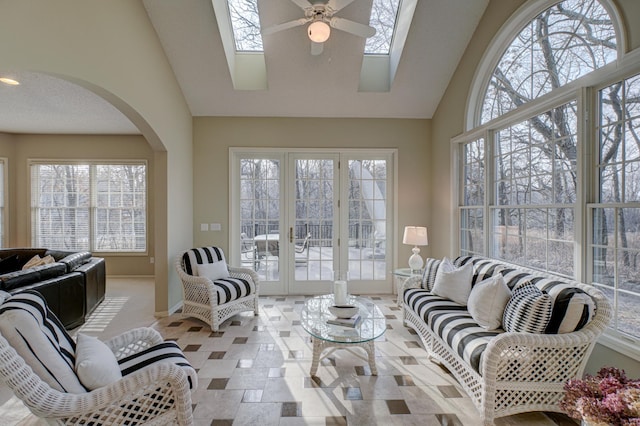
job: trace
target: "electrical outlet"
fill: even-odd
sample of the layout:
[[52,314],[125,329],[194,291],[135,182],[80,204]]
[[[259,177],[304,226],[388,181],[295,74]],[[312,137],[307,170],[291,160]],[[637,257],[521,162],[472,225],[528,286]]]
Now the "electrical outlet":
[[154,264],[155,262],[155,258],[153,257],[151,257],[149,258],[150,264]]

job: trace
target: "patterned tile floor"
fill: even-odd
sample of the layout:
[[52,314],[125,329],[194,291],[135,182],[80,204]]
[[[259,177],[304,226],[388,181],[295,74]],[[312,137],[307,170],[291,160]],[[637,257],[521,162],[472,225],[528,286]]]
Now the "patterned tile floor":
[[[428,360],[414,331],[402,325],[402,310],[396,305],[394,295],[370,296],[387,317],[387,332],[375,342],[378,376],[372,376],[366,362],[344,350],[338,350],[322,361],[316,379],[309,376],[312,357],[311,337],[301,328],[299,315],[305,296],[260,297],[260,315],[255,317],[250,313],[240,314],[225,322],[217,333],[202,322],[175,314],[157,321],[153,326],[166,338],[176,340],[198,372],[199,386],[192,396],[196,425],[462,425],[480,425],[478,412],[456,381],[446,370]],[[559,414],[529,413],[496,420],[496,425],[576,425],[571,419]]]

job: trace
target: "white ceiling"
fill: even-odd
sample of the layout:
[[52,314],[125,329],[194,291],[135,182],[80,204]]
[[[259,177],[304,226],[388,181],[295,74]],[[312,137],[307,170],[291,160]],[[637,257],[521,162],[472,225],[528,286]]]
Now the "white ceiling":
[[[234,90],[211,0],[142,0],[173,69],[193,116],[250,116],[432,118],[439,102],[489,0],[419,0],[415,12],[396,75],[389,92],[375,93],[358,91],[364,44],[364,39],[339,31],[333,31],[321,55],[312,57],[305,27],[298,27],[264,37],[264,44],[268,89],[259,91]],[[0,84],[0,131],[12,133],[63,133],[126,134],[139,133],[127,118],[99,97],[84,89],[53,77],[29,73],[19,73],[22,85],[15,87]],[[302,17],[302,10],[289,0],[260,0],[261,21],[264,27]],[[371,0],[356,0],[337,14],[341,17],[364,23],[368,22]]]

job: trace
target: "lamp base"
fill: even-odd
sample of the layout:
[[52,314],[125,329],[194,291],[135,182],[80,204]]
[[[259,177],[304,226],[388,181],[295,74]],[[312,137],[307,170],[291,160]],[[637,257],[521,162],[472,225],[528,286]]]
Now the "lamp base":
[[424,266],[424,262],[422,258],[419,254],[421,249],[416,246],[412,249],[413,254],[410,257],[408,262],[409,266],[413,273],[414,272],[419,272],[422,268]]

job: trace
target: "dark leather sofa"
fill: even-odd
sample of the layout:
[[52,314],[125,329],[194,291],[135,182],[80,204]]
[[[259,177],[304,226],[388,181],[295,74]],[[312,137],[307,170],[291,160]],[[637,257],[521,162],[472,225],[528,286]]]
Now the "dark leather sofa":
[[[42,294],[50,308],[68,330],[83,324],[87,315],[92,312],[104,298],[106,277],[104,258],[92,257],[91,252],[76,252],[56,250],[50,250],[42,248],[10,248],[0,250],[0,289],[12,294],[28,290],[35,290]],[[42,258],[50,254],[54,258],[55,262],[23,270],[22,268],[36,254]]]

